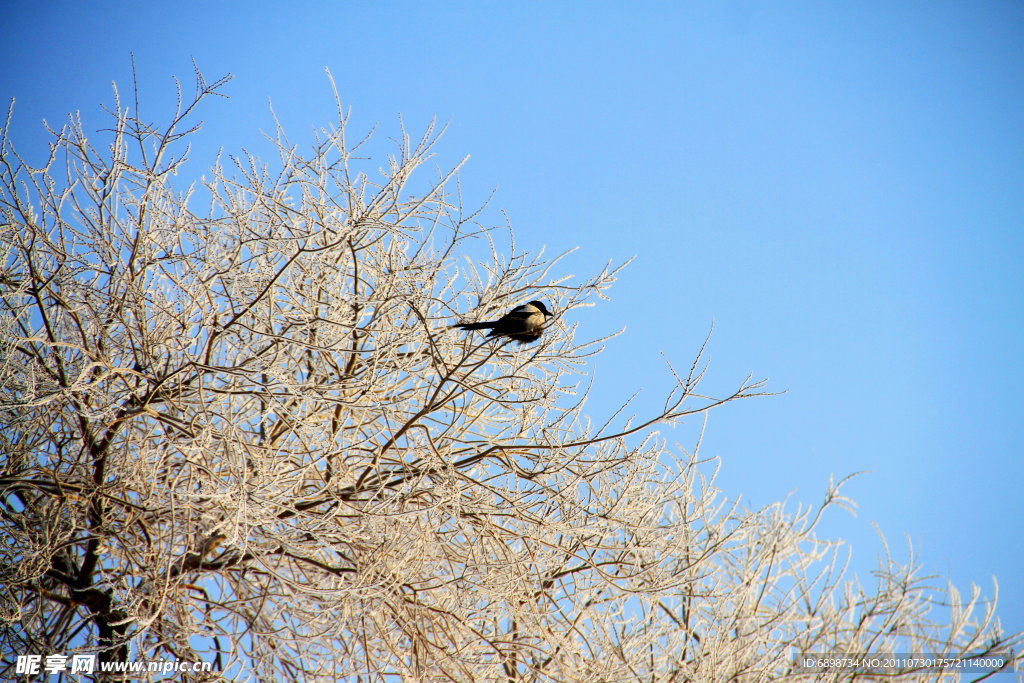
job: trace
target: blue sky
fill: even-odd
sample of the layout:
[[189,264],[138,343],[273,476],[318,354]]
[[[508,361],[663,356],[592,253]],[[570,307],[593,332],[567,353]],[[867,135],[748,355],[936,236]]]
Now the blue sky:
[[486,220],[498,225],[507,211],[522,249],[579,247],[567,270],[583,277],[608,261],[635,258],[606,302],[577,314],[584,335],[597,336],[627,326],[596,363],[595,416],[608,414],[616,398],[644,389],[638,408],[653,410],[670,384],[659,350],[678,365],[688,364],[714,319],[708,389],[721,394],[752,372],[786,394],[725,407],[711,416],[702,451],[722,458],[723,493],[761,506],[793,493],[793,502],[819,503],[829,476],[870,469],[845,489],[860,505],[857,519],[838,512],[826,518],[823,532],[852,542],[855,568],[865,582],[880,546],[870,521],[877,523],[900,558],[909,536],[929,572],[950,576],[962,590],[1000,578],[1000,614],[1008,630],[1024,630],[1022,399],[1024,308],[1024,2],[407,3],[5,2],[0,27],[0,97],[15,97],[14,139],[30,157],[43,152],[42,118],[58,125],[74,109],[101,128],[100,102],[111,102],[111,80],[127,91],[135,52],[145,118],[167,118],[175,74],[190,88],[192,57],[210,80],[231,71],[230,100],[212,102],[201,112],[206,124],[191,159],[198,178],[218,150],[259,149],[259,130],[271,130],[268,98],[295,142],[309,142],[311,127],[330,123],[335,110],[324,68],[330,67],[357,132],[378,125],[381,139],[397,134],[399,113],[413,134],[435,117],[450,124],[437,160],[442,166],[472,155],[462,174],[463,195],[480,203],[498,186]]

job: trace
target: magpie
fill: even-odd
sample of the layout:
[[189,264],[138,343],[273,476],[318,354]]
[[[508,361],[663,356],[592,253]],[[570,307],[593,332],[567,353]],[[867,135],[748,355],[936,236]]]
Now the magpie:
[[534,342],[541,337],[545,321],[551,315],[542,301],[533,301],[517,307],[495,321],[459,324],[451,326],[467,330],[482,329],[489,329],[488,337],[504,337],[522,344]]

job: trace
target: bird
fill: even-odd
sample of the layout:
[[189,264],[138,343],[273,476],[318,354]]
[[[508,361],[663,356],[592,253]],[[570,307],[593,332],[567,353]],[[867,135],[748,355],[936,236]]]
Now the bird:
[[526,304],[516,307],[496,321],[458,324],[451,326],[467,330],[482,329],[489,329],[488,337],[504,337],[516,341],[521,345],[537,341],[541,336],[546,319],[552,315],[541,301],[532,301]]

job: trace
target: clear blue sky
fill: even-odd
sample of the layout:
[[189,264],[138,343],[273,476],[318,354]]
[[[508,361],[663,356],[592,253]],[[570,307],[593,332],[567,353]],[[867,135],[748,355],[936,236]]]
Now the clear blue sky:
[[786,395],[729,406],[711,416],[703,452],[721,457],[723,493],[761,506],[793,493],[793,502],[819,503],[830,475],[872,470],[845,489],[860,505],[858,519],[835,512],[823,530],[853,542],[855,567],[864,582],[880,547],[870,523],[877,522],[900,557],[908,534],[927,568],[967,590],[972,580],[991,592],[991,575],[999,577],[1002,622],[1011,630],[1024,630],[1023,331],[1024,323],[1024,2],[1010,2],[418,3],[4,2],[0,13],[0,97],[17,97],[14,137],[29,156],[42,153],[41,119],[57,124],[73,109],[101,128],[99,102],[111,102],[110,81],[129,88],[132,50],[139,69],[145,119],[166,117],[174,74],[190,84],[192,56],[210,79],[233,72],[228,100],[209,103],[192,173],[198,178],[218,146],[229,152],[258,147],[259,129],[270,130],[268,98],[296,142],[333,118],[333,102],[323,67],[330,67],[359,132],[379,121],[381,138],[397,134],[398,113],[414,133],[435,116],[451,123],[438,161],[443,165],[472,154],[462,177],[465,196],[481,202],[498,186],[489,221],[499,223],[498,207],[507,210],[522,248],[581,246],[568,270],[584,276],[606,261],[636,257],[605,304],[577,313],[585,334],[600,335],[627,324],[597,363],[596,415],[606,414],[615,398],[644,387],[640,408],[654,409],[669,380],[658,351],[687,364],[715,318],[708,387],[721,393],[752,372]]

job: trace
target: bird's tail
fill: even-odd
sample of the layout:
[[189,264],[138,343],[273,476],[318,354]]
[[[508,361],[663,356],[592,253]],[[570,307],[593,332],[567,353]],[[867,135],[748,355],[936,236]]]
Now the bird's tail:
[[469,330],[480,329],[491,329],[496,325],[492,322],[480,322],[478,323],[466,323],[453,325],[450,327],[455,327],[461,329]]

